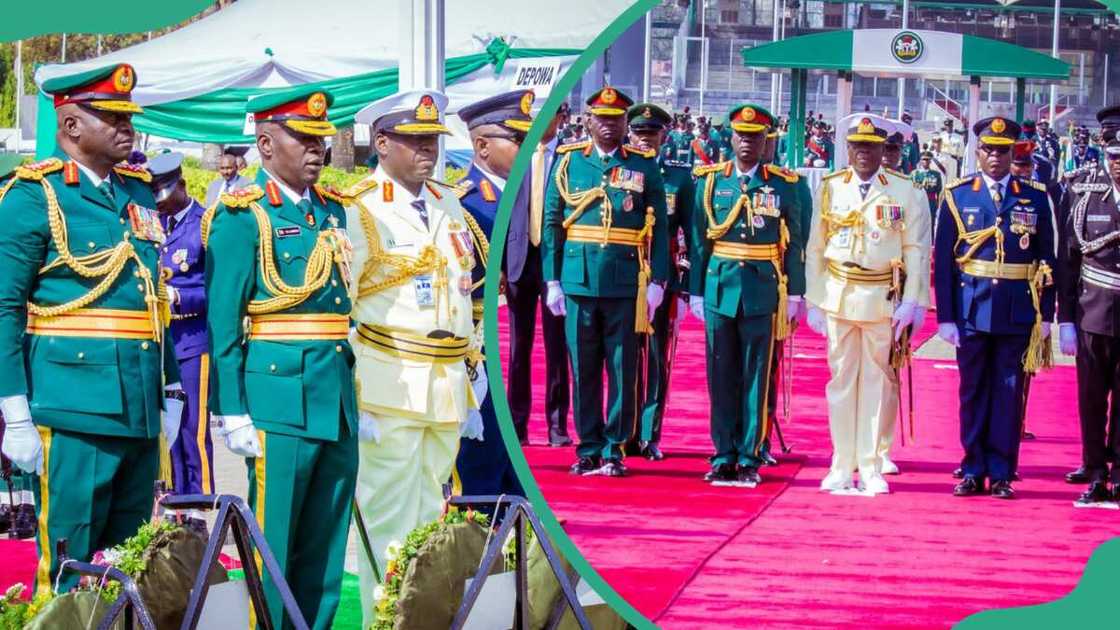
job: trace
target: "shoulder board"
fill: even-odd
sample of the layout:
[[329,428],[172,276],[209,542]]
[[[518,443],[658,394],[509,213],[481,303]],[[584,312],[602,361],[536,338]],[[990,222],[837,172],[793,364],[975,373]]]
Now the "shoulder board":
[[457,186],[437,179],[428,179],[426,183],[428,190],[438,199],[442,199],[443,194],[448,193],[456,196],[456,199],[459,199]]
[[119,164],[114,167],[114,171],[121,176],[136,178],[146,183],[150,183],[152,179],[150,172],[142,166],[129,164]]
[[343,194],[344,197],[351,198],[357,197],[367,192],[374,190],[379,185],[376,179],[372,174],[350,186]]
[[591,146],[591,140],[584,140],[586,141],[565,144],[557,146],[556,152],[559,154],[565,153],[573,151],[586,149]]
[[466,177],[453,186],[455,196],[461,199],[467,195],[472,190],[475,185],[473,181],[467,178]]
[[836,177],[841,176],[848,172],[847,168],[841,169],[827,174],[822,177],[822,180],[828,180]]
[[314,187],[318,194],[322,197],[340,204],[346,204],[346,199],[344,195],[332,186],[326,186],[315,184]]
[[652,158],[656,156],[656,152],[652,150],[643,150],[636,146],[628,144],[623,145],[623,147],[626,151],[645,158]]
[[1041,182],[1033,180],[1025,180],[1024,178],[1023,183],[1029,186],[1043,192],[1047,192],[1047,188],[1045,184]]
[[799,174],[788,169],[771,164],[767,164],[765,167],[767,171],[778,176],[788,183],[796,183],[799,179]]
[[1079,194],[1089,192],[1106,192],[1111,188],[1110,184],[1103,182],[1094,182],[1092,183],[1086,182],[1076,183],[1071,184],[1071,192]]
[[221,204],[229,208],[247,208],[250,204],[264,197],[264,192],[256,183],[246,187],[221,194],[219,199]]
[[883,170],[888,174],[897,177],[897,178],[909,180],[910,177],[899,171],[892,169],[884,167]]
[[974,175],[969,177],[958,178],[949,183],[945,188],[954,188],[963,185],[967,184],[971,184],[974,179]]
[[16,176],[21,179],[40,180],[44,175],[61,170],[65,164],[59,159],[54,157],[45,160],[24,165],[18,166],[15,171]]
[[723,170],[729,162],[720,162],[715,164],[694,166],[693,171],[693,177],[703,177],[709,174]]

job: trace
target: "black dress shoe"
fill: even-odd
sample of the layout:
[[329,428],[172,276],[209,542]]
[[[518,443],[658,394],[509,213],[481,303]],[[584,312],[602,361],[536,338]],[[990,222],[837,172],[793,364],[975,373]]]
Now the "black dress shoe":
[[751,488],[755,487],[761,483],[761,478],[756,467],[739,465],[736,472],[737,481],[736,485],[740,487],[746,487]]
[[984,493],[984,485],[982,480],[972,475],[965,475],[960,483],[955,486],[953,492],[954,496],[976,496]]
[[1088,470],[1084,466],[1080,466],[1075,470],[1070,472],[1065,475],[1065,479],[1066,483],[1075,484],[1084,484],[1090,481]]
[[622,477],[626,475],[626,469],[621,460],[615,459],[606,459],[598,470],[592,474],[596,474],[608,477]]
[[1020,474],[1016,471],[1011,474],[1011,480],[1014,481],[1021,481],[1022,478],[1021,478]]
[[11,531],[16,539],[24,539],[35,538],[37,531],[37,520],[35,514],[35,510],[33,504],[23,504],[16,509],[11,527]]
[[647,459],[651,461],[660,461],[664,459],[664,455],[657,443],[651,442],[643,442],[641,445],[640,454]]
[[1076,501],[1077,504],[1085,505],[1110,501],[1113,497],[1105,481],[1099,480],[1091,483],[1086,491],[1082,493]]
[[952,473],[952,477],[955,479],[962,479],[964,475],[963,474],[963,468],[958,466]]
[[704,480],[713,486],[722,487],[734,487],[738,482],[738,475],[735,466],[732,464],[723,463],[716,466],[704,476]]
[[780,463],[768,452],[764,452],[759,455],[764,465],[769,466],[776,466]]
[[1024,431],[1022,436],[1022,440],[1034,440],[1036,439],[1036,435],[1029,431]]
[[5,533],[9,530],[12,519],[11,507],[7,504],[0,504],[0,533]]
[[601,460],[597,457],[582,457],[570,467],[570,474],[581,475],[585,475],[594,474],[601,466]]
[[1001,480],[997,481],[993,481],[991,485],[991,494],[994,498],[1005,499],[1013,499],[1015,494],[1010,481],[1008,480]]

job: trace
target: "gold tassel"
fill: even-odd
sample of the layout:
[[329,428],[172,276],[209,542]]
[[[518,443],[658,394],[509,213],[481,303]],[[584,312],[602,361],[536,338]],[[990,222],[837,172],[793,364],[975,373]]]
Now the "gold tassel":
[[158,480],[165,482],[168,490],[173,490],[173,479],[170,455],[170,446],[161,431],[158,437],[159,447],[159,467]]
[[774,337],[778,341],[783,341],[792,333],[788,315],[788,278],[783,269],[784,257],[790,238],[788,227],[784,219],[780,220],[779,254],[778,259],[774,261],[774,265],[778,284],[778,299]]
[[646,212],[644,226],[639,235],[639,239],[642,244],[638,246],[639,271],[637,279],[637,292],[635,308],[635,332],[642,334],[651,334],[653,330],[649,317],[647,299],[648,287],[651,277],[651,267],[648,259],[649,247],[648,243],[656,218],[653,212],[653,206],[648,206]]
[[1047,263],[1041,262],[1036,268],[1031,275],[1029,283],[1030,293],[1036,314],[1035,321],[1032,327],[1027,350],[1023,362],[1024,372],[1028,374],[1037,374],[1041,369],[1052,367],[1053,363],[1053,350],[1049,338],[1044,339],[1042,334],[1041,293],[1044,287],[1049,286],[1053,282],[1051,269]]

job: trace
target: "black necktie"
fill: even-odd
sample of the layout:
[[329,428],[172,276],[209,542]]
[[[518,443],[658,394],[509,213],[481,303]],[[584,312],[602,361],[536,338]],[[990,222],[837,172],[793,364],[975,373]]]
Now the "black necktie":
[[97,187],[107,199],[111,205],[115,205],[115,198],[113,188],[111,182],[107,179],[97,186]]
[[859,184],[859,188],[861,195],[861,199],[865,199],[868,194],[871,183],[866,182]]
[[419,216],[426,227],[428,227],[428,214],[425,202],[423,199],[417,199],[410,203],[417,211]]
[[168,219],[167,232],[168,234],[173,233],[174,229],[178,222],[176,218],[173,216]]

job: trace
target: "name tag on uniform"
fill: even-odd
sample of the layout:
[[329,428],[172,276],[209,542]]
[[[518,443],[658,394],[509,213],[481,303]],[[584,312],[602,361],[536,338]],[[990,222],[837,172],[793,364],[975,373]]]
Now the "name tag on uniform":
[[163,243],[165,239],[165,234],[159,220],[157,212],[134,203],[128,203],[127,210],[129,215],[133,236],[139,239],[151,241],[158,243]]
[[851,243],[851,228],[845,227],[839,230],[832,238],[834,246],[841,247],[849,247]]
[[610,186],[624,190],[640,193],[644,191],[644,173],[620,167],[612,169],[609,181]]
[[298,226],[290,226],[286,227],[277,228],[276,231],[277,238],[286,238],[290,237],[297,236],[301,233],[301,228]]
[[733,191],[729,189],[717,189],[714,194],[718,197],[728,197],[733,195]]
[[1086,220],[1090,222],[1107,222],[1111,220],[1111,217],[1108,215],[1087,215]]
[[432,283],[433,281],[432,275],[427,274],[414,277],[413,280],[417,305],[423,307],[434,306],[434,295]]

